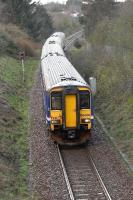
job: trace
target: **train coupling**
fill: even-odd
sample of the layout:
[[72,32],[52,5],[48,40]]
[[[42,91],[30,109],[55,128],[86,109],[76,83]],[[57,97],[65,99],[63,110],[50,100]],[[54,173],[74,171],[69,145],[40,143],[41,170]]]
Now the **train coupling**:
[[70,139],[75,139],[76,138],[76,134],[75,130],[69,130],[67,133],[67,138]]

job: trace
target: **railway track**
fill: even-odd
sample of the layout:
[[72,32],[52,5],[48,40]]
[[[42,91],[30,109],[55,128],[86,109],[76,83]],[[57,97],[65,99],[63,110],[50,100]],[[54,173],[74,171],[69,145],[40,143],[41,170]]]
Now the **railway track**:
[[64,51],[68,50],[73,44],[75,41],[76,40],[82,37],[83,35],[83,30],[81,30],[72,35],[66,38],[64,47]]
[[70,199],[73,200],[112,200],[103,182],[90,154],[86,148],[76,147],[78,148],[70,148],[68,149],[57,146],[60,159],[62,168],[63,168],[64,175],[69,193]]

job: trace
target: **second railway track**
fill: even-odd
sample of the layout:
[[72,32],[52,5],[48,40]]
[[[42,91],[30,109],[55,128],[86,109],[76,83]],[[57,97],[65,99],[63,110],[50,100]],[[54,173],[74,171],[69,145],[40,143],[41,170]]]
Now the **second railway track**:
[[61,165],[62,165],[65,178],[71,200],[111,200],[111,198],[100,176],[91,156],[89,152],[86,148],[76,147],[78,148],[69,148],[57,147],[58,149],[59,156],[61,161]]

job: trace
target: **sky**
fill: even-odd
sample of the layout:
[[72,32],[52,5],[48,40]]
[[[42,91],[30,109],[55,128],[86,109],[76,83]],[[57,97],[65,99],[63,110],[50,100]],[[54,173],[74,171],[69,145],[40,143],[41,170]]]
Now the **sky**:
[[60,3],[64,3],[68,0],[33,0],[37,2],[40,1],[40,3],[45,4],[52,2]]
[[[67,0],[33,0],[36,2],[40,1],[40,3],[45,4],[52,2],[62,3],[66,3]],[[119,2],[124,2],[126,0],[115,0]]]

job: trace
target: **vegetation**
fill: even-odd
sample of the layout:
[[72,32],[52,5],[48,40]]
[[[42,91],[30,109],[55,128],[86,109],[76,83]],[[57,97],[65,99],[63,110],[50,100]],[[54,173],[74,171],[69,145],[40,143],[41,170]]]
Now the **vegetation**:
[[[29,92],[32,86],[34,74],[36,69],[38,60],[37,57],[37,52],[36,50],[40,48],[40,44],[34,42],[33,37],[37,40],[45,39],[46,35],[52,30],[46,29],[43,36],[41,30],[37,27],[33,26],[30,29],[30,23],[26,15],[30,6],[34,6],[35,12],[34,19],[38,20],[37,12],[40,12],[41,18],[44,27],[48,17],[44,20],[45,11],[42,15],[43,10],[39,5],[31,4],[29,0],[21,1],[6,1],[0,0],[0,135],[1,139],[0,160],[1,158],[0,167],[0,181],[1,179],[0,188],[0,199],[4,200],[11,199],[29,199],[28,182],[27,178],[28,176],[28,129],[29,123],[28,119],[29,101]],[[19,58],[20,51],[25,53],[25,83],[23,80],[21,62]],[[36,29],[32,38],[28,35],[32,29],[32,28]],[[28,23],[26,25],[24,20]],[[30,14],[30,20],[32,19]],[[25,5],[27,7],[22,7]],[[40,9],[37,11],[35,10]]]
[[81,30],[82,28],[79,22],[78,17],[74,17],[73,15],[75,12],[80,13],[81,9],[81,0],[75,1],[76,0],[71,0],[66,2],[66,5],[62,4],[54,3],[49,3],[45,6],[47,10],[47,11],[51,16],[53,23],[53,27],[55,31],[61,31],[63,32],[68,36],[76,32],[77,31]]
[[25,82],[23,82],[22,77],[22,73],[21,62],[13,58],[6,56],[0,56],[0,70],[1,74],[0,79],[0,122],[1,144],[1,149],[0,154],[2,159],[1,160],[0,168],[1,174],[0,173],[1,178],[1,182],[0,186],[1,190],[1,199],[28,199],[28,189],[27,185],[28,169],[28,135],[27,135],[29,123],[28,118],[29,101],[29,97],[28,93],[32,85],[34,74],[37,64],[37,60],[33,59],[29,59],[25,61]]
[[48,11],[48,12],[52,13],[53,12],[61,12],[65,10],[65,5],[63,4],[58,3],[56,2],[57,3],[52,2],[45,5],[45,6]]
[[[103,14],[102,18],[98,20],[93,29],[87,28],[86,24],[86,33],[87,43],[80,49],[72,49],[70,57],[74,65],[86,79],[88,81],[89,76],[95,76],[97,79],[97,93],[95,101],[95,107],[97,112],[103,120],[111,136],[114,137],[119,147],[128,157],[128,159],[133,167],[132,151],[133,152],[133,110],[133,64],[132,66],[133,52],[132,50],[133,42],[132,36],[133,32],[133,4],[131,1],[121,4],[116,4],[117,12],[114,16],[108,17]],[[88,15],[85,15],[86,19],[88,19]]]
[[20,30],[20,28],[15,25],[11,24],[0,24],[0,54],[5,54],[5,53],[12,56],[17,58],[19,57],[19,53],[20,51],[24,51],[26,56],[30,56],[32,57],[36,55],[36,53],[34,49],[38,46],[37,45],[24,31]]
[[11,23],[15,24],[20,27],[20,28],[25,30],[28,34],[36,40],[39,41],[44,41],[53,31],[52,22],[50,16],[48,15],[44,6],[36,3],[32,2],[32,0],[0,0],[0,5],[2,9],[1,10],[0,15],[2,15],[2,18],[0,18],[0,22],[5,23]]
[[82,0],[67,0],[66,4],[66,8],[72,11],[74,11],[81,12]]
[[116,6],[116,4],[114,0],[93,0],[95,1],[88,0],[88,4],[82,4],[84,5],[83,9],[84,9],[85,16],[84,14],[85,29],[86,33],[90,35],[95,29],[96,26],[101,20],[106,19],[110,19],[112,16],[115,10]]
[[80,30],[81,28],[80,23],[79,25],[78,19],[73,18],[72,16],[68,16],[67,14],[57,13],[53,15],[53,17],[54,27],[56,31],[61,31],[65,33],[67,37],[68,36],[71,35],[72,33],[76,33],[75,32]]

